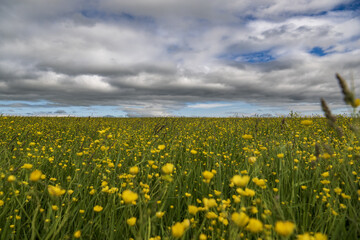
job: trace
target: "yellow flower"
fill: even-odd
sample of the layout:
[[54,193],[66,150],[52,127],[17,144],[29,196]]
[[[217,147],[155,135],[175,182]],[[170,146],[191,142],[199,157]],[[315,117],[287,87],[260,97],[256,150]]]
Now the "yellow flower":
[[248,158],[248,162],[251,164],[254,164],[256,162],[257,158],[253,156]]
[[0,200],[0,207],[4,205],[4,201],[2,200]]
[[195,150],[191,150],[190,153],[193,154],[197,154],[197,151]]
[[104,209],[102,208],[104,207],[98,205],[94,206],[93,210],[96,212],[100,212]]
[[199,240],[207,240],[207,236],[206,235],[202,233],[201,235],[200,233]]
[[329,177],[329,172],[325,172],[320,175],[323,177]]
[[165,174],[171,174],[173,172],[174,166],[173,164],[169,163],[165,164],[162,168],[162,172]]
[[301,235],[297,235],[297,240],[313,240],[313,239],[309,233],[305,233]]
[[252,135],[245,134],[241,136],[243,137],[241,138],[248,140],[248,139],[252,139],[253,138]]
[[16,177],[14,175],[10,175],[7,180],[9,182],[15,182],[16,181]]
[[130,217],[132,218],[127,219],[127,224],[130,226],[134,226],[136,224],[136,220],[138,220],[134,217]]
[[217,205],[216,200],[212,198],[213,199],[203,198],[203,202],[205,209],[210,209],[208,208],[216,207]]
[[52,209],[53,211],[57,211],[58,210],[58,206],[56,205],[52,205]]
[[162,218],[165,213],[166,212],[156,212],[156,217],[158,218]]
[[314,238],[315,236],[315,240],[327,240],[328,238],[325,234],[319,233],[315,233]]
[[126,204],[134,203],[138,198],[138,194],[133,192],[130,190],[126,190],[121,194],[122,198]]
[[158,145],[158,149],[161,150],[165,149],[165,145]]
[[232,182],[238,187],[246,187],[246,186],[248,183],[250,179],[250,177],[248,176],[244,176],[236,175],[231,179],[231,183]]
[[33,166],[34,165],[26,163],[20,168],[27,169],[31,169]]
[[208,171],[204,171],[202,174],[205,179],[208,180],[212,179],[214,175],[212,172]]
[[61,196],[61,195],[65,194],[66,191],[57,186],[53,186],[49,185],[48,187],[48,191],[51,196]]
[[290,236],[293,232],[295,228],[295,224],[289,221],[277,221],[275,225],[275,231],[280,235],[285,237]]
[[339,196],[341,194],[342,190],[341,188],[337,187],[334,189],[334,192],[338,194]]
[[357,107],[360,105],[360,99],[358,98],[356,98],[353,103],[352,106],[356,108]]
[[198,207],[197,207],[193,205],[189,205],[188,208],[189,213],[193,215],[197,215],[196,214],[198,211],[199,210]]
[[133,168],[132,166],[129,170],[129,173],[133,175],[136,175],[139,171],[139,167],[135,166]]
[[249,217],[243,212],[238,213],[236,212],[232,214],[231,219],[236,225],[240,227],[244,227],[249,221]]
[[253,233],[258,233],[262,231],[263,231],[263,224],[260,220],[253,218],[252,217],[249,221],[248,226],[247,224],[246,230],[247,230]]
[[211,219],[218,218],[217,214],[214,212],[207,212],[206,214],[206,218]]
[[73,238],[80,238],[81,236],[81,231],[79,230],[75,232],[73,236],[75,237]]
[[41,179],[42,172],[39,170],[35,170],[30,174],[29,179],[31,181],[36,182]]
[[178,222],[176,224],[171,227],[172,232],[172,236],[176,238],[178,238],[182,237],[185,231],[185,227],[182,223]]
[[284,158],[284,154],[282,153],[276,155],[278,156],[276,157],[280,158]]
[[299,123],[302,125],[308,126],[313,124],[313,121],[311,120],[303,120]]

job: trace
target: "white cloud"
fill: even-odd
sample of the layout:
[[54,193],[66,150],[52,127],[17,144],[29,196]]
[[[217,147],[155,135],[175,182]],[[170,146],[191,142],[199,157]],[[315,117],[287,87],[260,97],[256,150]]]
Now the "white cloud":
[[[229,106],[225,104],[204,102],[236,101],[240,100],[266,106],[273,105],[282,106],[299,101],[310,105],[317,102],[322,95],[334,102],[341,99],[334,73],[339,72],[347,78],[354,76],[355,82],[359,81],[360,21],[355,11],[329,11],[337,5],[350,1],[322,0],[271,1],[265,0],[224,2],[219,0],[210,1],[165,1],[161,0],[151,1],[140,0],[130,1],[52,1],[34,0],[23,2],[5,0],[0,7],[0,58],[0,99],[28,101],[42,99],[66,105],[119,105],[131,115],[169,115],[190,103],[189,108],[208,108]],[[316,46],[322,48],[328,55],[322,57],[311,55],[309,51]],[[266,57],[268,62],[260,62]],[[248,59],[259,63],[249,63]],[[268,56],[260,55],[265,51]]]
[[197,103],[199,104],[189,105],[188,108],[197,108],[208,109],[222,107],[231,106],[232,104],[215,103]]

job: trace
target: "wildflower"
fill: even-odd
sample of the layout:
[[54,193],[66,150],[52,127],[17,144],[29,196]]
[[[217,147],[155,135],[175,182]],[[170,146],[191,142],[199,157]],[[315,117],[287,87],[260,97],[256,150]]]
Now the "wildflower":
[[302,125],[308,126],[313,124],[313,121],[311,120],[303,120],[299,123]]
[[162,218],[165,213],[166,212],[156,212],[156,214],[155,214],[157,218]]
[[7,181],[11,183],[11,182],[15,182],[16,181],[16,177],[14,175],[10,175],[7,180]]
[[178,222],[176,224],[171,227],[172,232],[172,236],[176,238],[178,238],[182,237],[185,231],[185,227],[182,223]]
[[249,222],[246,228],[246,230],[247,230],[253,233],[259,233],[259,232],[263,231],[263,223],[259,220],[254,218],[250,218]]
[[210,219],[214,219],[218,217],[216,213],[214,212],[207,212],[206,214],[206,218]]
[[208,208],[216,207],[217,205],[216,200],[212,198],[213,199],[203,198],[203,202],[205,209],[210,209]]
[[190,153],[195,155],[196,153],[197,155],[197,151],[195,150],[191,150]]
[[93,210],[96,212],[101,212],[103,209],[103,207],[99,205],[95,205],[97,206],[94,206]]
[[136,220],[138,220],[134,217],[130,217],[132,218],[127,219],[127,224],[130,226],[134,226],[136,224]]
[[276,155],[278,156],[276,157],[280,158],[284,158],[284,154],[282,153],[280,153]]
[[26,163],[20,168],[27,169],[31,169],[33,166],[34,165]]
[[57,211],[58,210],[58,206],[56,205],[52,205],[52,209],[53,211]]
[[37,182],[39,179],[40,181],[41,175],[42,177],[42,172],[39,170],[35,170],[30,174],[29,179],[30,181]]
[[313,239],[309,233],[303,233],[305,234],[297,235],[297,239],[300,240],[312,240]]
[[337,186],[334,190],[335,193],[339,195],[341,194],[342,190],[342,189],[338,187]]
[[138,199],[138,194],[133,192],[130,190],[125,190],[122,194],[121,196],[124,201],[126,204],[133,203]]
[[323,177],[329,177],[329,172],[325,172],[320,175]]
[[285,237],[290,236],[293,232],[295,228],[295,224],[291,222],[287,221],[277,221],[275,225],[275,231],[280,235]]
[[173,172],[174,166],[173,164],[169,163],[165,164],[162,168],[162,172],[165,174],[171,174]]
[[48,191],[51,196],[60,196],[64,194],[65,194],[66,191],[57,186],[55,186],[49,185],[48,187]]
[[210,181],[213,177],[214,175],[212,172],[208,171],[204,171],[202,174],[205,179]]
[[256,162],[257,158],[255,157],[250,157],[249,156],[248,161],[250,164],[254,164]]
[[135,166],[133,168],[132,166],[129,170],[129,173],[133,175],[136,175],[139,171],[139,167]]
[[232,214],[231,219],[236,225],[240,227],[244,227],[249,221],[249,217],[243,212],[238,213],[236,212]]
[[246,140],[252,139],[253,138],[252,135],[247,134],[243,134],[245,135],[242,135],[242,138]]
[[193,215],[197,215],[196,214],[198,211],[199,210],[198,207],[197,207],[193,205],[189,205],[188,208],[189,213]]
[[2,200],[0,200],[0,207],[4,205],[4,201]]
[[201,235],[200,233],[199,240],[207,240],[207,236],[206,235],[202,233]]
[[75,237],[73,238],[80,238],[81,236],[81,231],[79,230],[75,232],[73,236]]
[[158,145],[158,149],[161,150],[165,149],[165,145]]
[[328,238],[325,234],[319,233],[315,233],[314,236],[315,240],[327,240]]

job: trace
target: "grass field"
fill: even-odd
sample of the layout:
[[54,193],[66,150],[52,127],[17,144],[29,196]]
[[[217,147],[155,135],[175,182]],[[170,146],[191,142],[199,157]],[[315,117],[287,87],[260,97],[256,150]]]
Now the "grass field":
[[353,118],[340,117],[336,124],[343,129],[343,137],[330,126],[325,118],[149,118],[80,118],[0,117],[1,152],[0,215],[0,239],[177,239],[360,239],[360,210],[359,170],[360,147],[359,140],[350,128]]

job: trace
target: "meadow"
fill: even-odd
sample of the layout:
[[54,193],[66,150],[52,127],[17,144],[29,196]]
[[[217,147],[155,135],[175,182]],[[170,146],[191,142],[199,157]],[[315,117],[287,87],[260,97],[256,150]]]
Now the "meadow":
[[223,239],[360,239],[360,211],[359,168],[360,148],[359,139],[353,130],[355,118],[339,117],[335,123],[342,129],[341,133],[324,118],[300,118],[296,117],[278,118],[87,118],[13,117],[1,116],[0,121],[0,239],[7,239]]

